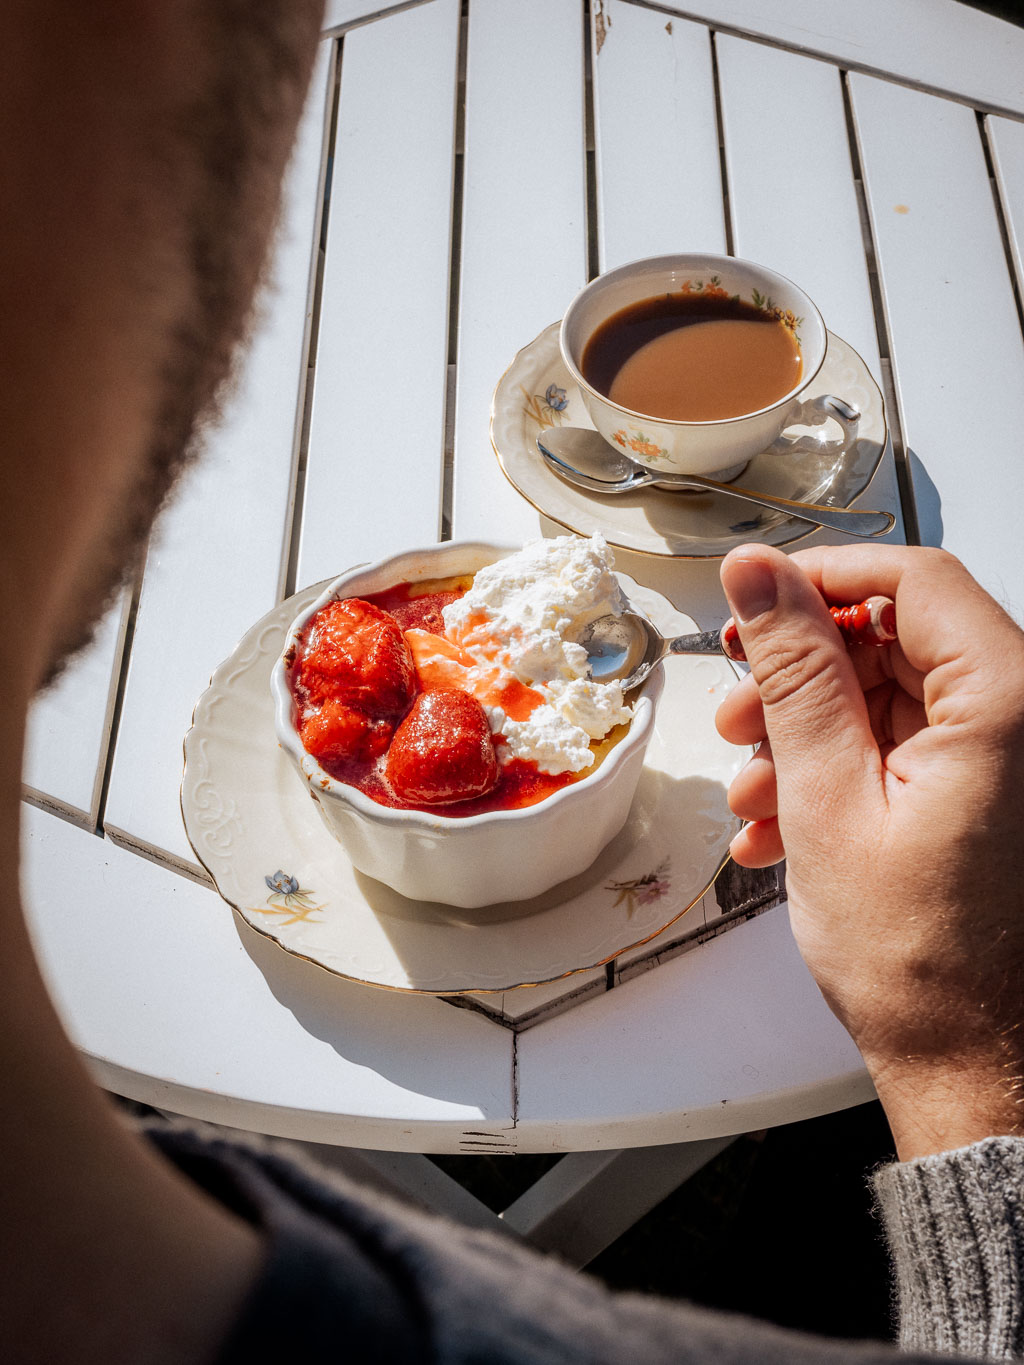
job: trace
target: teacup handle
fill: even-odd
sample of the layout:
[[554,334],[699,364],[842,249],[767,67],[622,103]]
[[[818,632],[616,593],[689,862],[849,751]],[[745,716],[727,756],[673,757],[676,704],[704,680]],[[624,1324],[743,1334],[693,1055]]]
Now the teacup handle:
[[838,451],[845,449],[856,439],[861,413],[856,407],[835,395],[825,394],[795,405],[787,419],[787,427],[795,425],[820,426],[830,419],[839,423],[843,433],[841,440],[827,443],[807,435],[791,438],[781,435],[768,447],[766,453],[777,454],[819,453],[831,449]]

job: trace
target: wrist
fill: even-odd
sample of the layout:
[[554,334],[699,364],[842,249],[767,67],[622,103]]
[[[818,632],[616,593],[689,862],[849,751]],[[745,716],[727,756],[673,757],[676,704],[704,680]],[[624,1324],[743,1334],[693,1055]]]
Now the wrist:
[[864,1060],[888,1120],[899,1158],[904,1161],[954,1150],[993,1136],[1024,1136],[1024,1094],[1021,1059],[1000,1054],[984,1059],[923,1059],[911,1056],[880,1060],[866,1054]]

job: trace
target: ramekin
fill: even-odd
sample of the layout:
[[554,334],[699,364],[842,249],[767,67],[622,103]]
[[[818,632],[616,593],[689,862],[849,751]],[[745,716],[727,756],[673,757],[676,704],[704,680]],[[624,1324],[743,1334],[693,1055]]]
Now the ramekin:
[[584,871],[625,824],[641,773],[646,749],[653,732],[656,701],[662,690],[661,670],[657,670],[633,702],[634,715],[626,735],[610,749],[596,770],[531,806],[462,817],[385,807],[350,785],[332,778],[303,746],[296,727],[297,705],[289,682],[306,623],[328,600],[369,595],[400,583],[470,574],[520,548],[481,542],[450,542],[405,552],[340,575],[293,622],[271,677],[277,738],[316,801],[327,829],[341,844],[354,867],[414,900],[441,902],[465,908],[531,898]]

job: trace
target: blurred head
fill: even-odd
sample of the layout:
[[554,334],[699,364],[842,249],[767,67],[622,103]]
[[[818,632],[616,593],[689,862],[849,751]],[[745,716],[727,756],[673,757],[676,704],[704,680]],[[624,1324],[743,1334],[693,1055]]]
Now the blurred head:
[[0,109],[7,134],[0,142],[0,171],[8,203],[19,207],[0,224],[0,251],[5,262],[0,334],[8,370],[0,399],[0,457],[7,507],[7,533],[0,542],[7,619],[30,616],[32,639],[18,657],[37,683],[53,675],[73,650],[86,640],[115,588],[138,562],[150,527],[182,467],[195,455],[242,340],[275,219],[280,181],[311,66],[322,6],[308,1],[150,0],[126,6],[115,1],[35,0],[6,7],[0,55]]

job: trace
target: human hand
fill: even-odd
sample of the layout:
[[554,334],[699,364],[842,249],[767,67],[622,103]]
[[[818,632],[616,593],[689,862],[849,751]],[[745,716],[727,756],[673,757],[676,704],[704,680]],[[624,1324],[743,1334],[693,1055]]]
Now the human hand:
[[[904,1159],[965,1144],[987,1135],[1024,1132],[1024,830],[1020,819],[1024,784],[1024,635],[956,560],[942,551],[888,546],[824,547],[787,556],[765,546],[735,549],[722,564],[722,581],[752,670],[718,710],[718,729],[730,742],[761,746],[730,789],[730,805],[748,824],[733,842],[733,857],[745,866],[764,866],[786,857],[791,924],[799,948],[823,994],[862,1052]],[[876,593],[896,600],[899,642],[884,647],[844,646],[825,603],[857,601]]]

